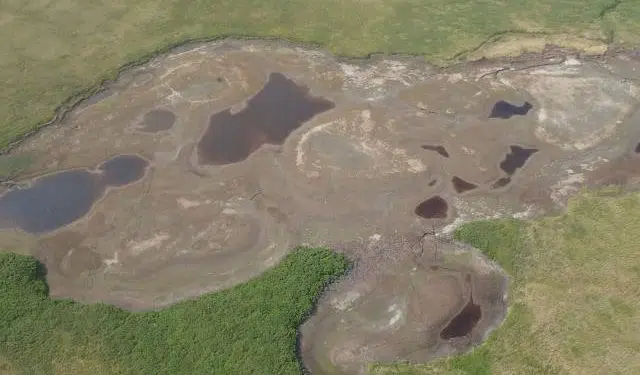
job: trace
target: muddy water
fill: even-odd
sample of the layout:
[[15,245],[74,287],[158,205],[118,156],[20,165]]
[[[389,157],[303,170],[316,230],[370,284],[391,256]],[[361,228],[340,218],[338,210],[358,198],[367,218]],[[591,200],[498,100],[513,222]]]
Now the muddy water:
[[508,153],[500,164],[500,168],[508,175],[513,175],[517,169],[522,168],[530,157],[539,150],[535,148],[524,148],[520,146],[514,145],[510,145],[510,153]]
[[468,275],[466,279],[467,284],[470,289],[470,295],[468,303],[465,306],[447,325],[440,333],[440,337],[445,340],[461,337],[463,337],[471,333],[471,332],[482,316],[481,307],[474,303],[473,296],[471,279]]
[[440,336],[441,338],[446,340],[454,338],[463,337],[470,333],[481,318],[482,314],[480,306],[473,303],[473,300],[470,300],[460,313],[454,317],[446,327],[441,331]]
[[99,168],[103,172],[102,183],[108,186],[123,186],[138,180],[142,178],[148,165],[146,160],[134,155],[119,155],[103,163]]
[[455,191],[460,194],[469,191],[473,190],[477,188],[477,185],[464,180],[457,176],[454,176],[451,181]]
[[230,109],[219,112],[211,116],[209,125],[197,147],[199,163],[218,165],[234,163],[244,160],[253,152],[265,144],[282,144],[291,132],[318,114],[334,108],[334,103],[324,98],[311,96],[307,87],[296,83],[281,73],[271,73],[264,88],[254,96],[248,100],[246,108],[237,113],[231,113]]
[[146,113],[143,117],[141,124],[140,131],[152,133],[163,131],[171,129],[175,123],[176,119],[176,115],[172,112],[168,110],[164,109],[155,109]]
[[438,196],[434,196],[420,203],[415,209],[415,214],[426,219],[447,218],[448,204],[442,197]]
[[440,145],[422,145],[421,147],[426,150],[438,152],[437,153],[444,157],[449,157],[449,154],[444,146]]
[[91,208],[95,200],[101,196],[104,190],[104,186],[96,175],[84,170],[62,172],[40,178],[34,182],[32,186],[25,189],[16,189],[10,191],[0,198],[0,227],[16,227],[31,233],[38,233],[51,231],[71,223],[85,215]]
[[95,173],[85,169],[64,171],[44,176],[36,179],[26,188],[19,188],[10,190],[0,198],[0,228],[18,228],[29,233],[38,234],[55,230],[65,226],[83,217],[89,212],[95,201],[102,197],[107,186],[121,186],[134,182],[142,177],[148,164],[147,160],[131,155],[121,155],[113,158],[102,164],[99,169],[104,173]]
[[514,105],[505,101],[501,100],[496,102],[493,107],[489,116],[489,118],[495,118],[508,119],[515,115],[523,116],[528,114],[532,107],[531,103],[527,102],[520,106]]

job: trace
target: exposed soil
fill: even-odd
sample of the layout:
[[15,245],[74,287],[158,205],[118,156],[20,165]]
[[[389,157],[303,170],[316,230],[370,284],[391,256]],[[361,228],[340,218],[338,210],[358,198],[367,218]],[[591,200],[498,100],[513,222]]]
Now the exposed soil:
[[343,61],[324,52],[265,42],[224,41],[193,46],[161,57],[124,73],[102,93],[74,109],[61,122],[44,129],[12,151],[34,155],[35,161],[0,198],[0,242],[4,247],[34,254],[47,264],[52,295],[88,302],[103,301],[136,310],[153,309],[249,280],[275,264],[296,244],[329,245],[358,260],[350,276],[334,285],[302,329],[301,352],[305,365],[315,374],[361,374],[369,361],[421,361],[466,350],[483,340],[506,314],[507,279],[503,272],[475,250],[447,238],[460,223],[483,218],[536,216],[564,208],[567,198],[583,187],[617,183],[633,189],[640,180],[636,146],[640,136],[640,63],[621,54],[591,60],[542,55],[473,63],[440,70],[413,58]]

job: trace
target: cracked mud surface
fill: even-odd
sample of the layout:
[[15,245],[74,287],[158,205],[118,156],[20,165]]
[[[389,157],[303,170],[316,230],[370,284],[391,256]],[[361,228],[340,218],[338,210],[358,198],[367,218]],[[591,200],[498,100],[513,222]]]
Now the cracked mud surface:
[[[314,315],[301,327],[301,352],[305,366],[315,374],[362,374],[370,361],[422,361],[463,350],[479,342],[505,317],[508,280],[502,271],[476,251],[447,239],[459,223],[483,218],[535,216],[562,209],[568,197],[582,187],[615,183],[633,188],[640,180],[640,157],[635,150],[640,139],[640,63],[622,54],[596,60],[561,57],[480,62],[439,71],[414,59],[343,61],[322,52],[270,43],[225,41],[181,49],[125,73],[105,91],[71,111],[61,123],[46,128],[13,151],[35,155],[35,161],[19,183],[0,198],[0,241],[5,248],[26,251],[46,262],[52,296],[69,297],[85,302],[104,301],[135,310],[156,308],[243,282],[277,263],[295,244],[330,245],[357,260],[355,270],[323,296]],[[36,189],[39,176],[69,169],[87,176],[110,174],[110,169],[126,171],[114,186],[84,202],[85,212],[38,232],[20,225],[5,207],[27,203],[10,201],[16,189]],[[477,318],[463,330],[448,328],[465,310]],[[268,96],[267,84],[274,73],[287,94]],[[146,162],[144,174],[116,156],[133,155]],[[43,204],[31,209],[36,214],[53,206]],[[231,129],[223,119],[241,124]],[[266,97],[250,101],[261,91]]]

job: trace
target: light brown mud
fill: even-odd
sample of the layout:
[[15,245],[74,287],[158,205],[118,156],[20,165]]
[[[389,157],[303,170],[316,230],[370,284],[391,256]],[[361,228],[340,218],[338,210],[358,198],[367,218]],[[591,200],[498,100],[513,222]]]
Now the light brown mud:
[[[506,309],[507,277],[478,252],[448,239],[453,228],[464,222],[483,218],[536,216],[564,208],[567,198],[583,187],[616,183],[634,189],[640,177],[635,147],[640,141],[640,63],[622,55],[584,61],[568,56],[487,61],[439,70],[412,58],[343,61],[323,52],[271,43],[226,41],[196,46],[156,58],[147,65],[126,72],[108,88],[109,94],[93,98],[69,113],[63,122],[46,128],[14,149],[13,154],[28,153],[36,157],[22,179],[73,168],[93,168],[116,155],[139,155],[149,162],[148,171],[138,182],[109,190],[85,215],[60,229],[37,235],[12,227],[0,231],[2,247],[32,253],[47,263],[52,296],[71,297],[85,302],[105,301],[136,310],[156,308],[243,282],[277,263],[295,244],[330,245],[357,260],[352,275],[334,285],[301,330],[301,355],[313,374],[362,374],[370,361],[423,360],[470,349],[503,319]],[[308,115],[289,100],[267,100],[262,113],[249,117],[253,131],[284,114],[291,120],[282,133],[248,132],[248,152],[227,158],[235,128],[225,133],[219,123],[215,142],[205,142],[215,114],[226,113],[228,118],[243,116],[274,73],[325,106]],[[469,305],[471,289],[481,315],[465,335],[440,335],[445,327]],[[419,215],[420,204],[437,195],[446,205],[445,214]],[[513,156],[514,145],[530,151],[525,160]],[[208,160],[197,145],[205,145],[213,157]]]

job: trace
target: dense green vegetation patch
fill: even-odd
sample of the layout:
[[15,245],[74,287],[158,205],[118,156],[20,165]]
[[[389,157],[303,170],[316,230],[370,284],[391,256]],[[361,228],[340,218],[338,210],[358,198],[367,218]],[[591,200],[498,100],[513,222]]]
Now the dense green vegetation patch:
[[347,271],[348,263],[344,257],[325,249],[299,248],[287,257],[277,266],[255,279],[227,290],[206,295],[193,300],[182,302],[157,312],[131,312],[106,304],[83,305],[69,300],[50,300],[42,266],[35,258],[11,253],[0,253],[0,372],[23,374],[171,374],[246,374],[273,375],[300,374],[300,367],[295,354],[297,330],[326,284]]
[[509,313],[504,324],[492,333],[486,343],[467,354],[416,366],[404,364],[374,366],[372,372],[377,375],[425,375],[430,374],[457,375],[542,374],[640,374],[640,265],[640,193],[616,197],[610,190],[584,194],[571,200],[566,214],[530,222],[511,220],[481,221],[463,225],[456,233],[457,238],[478,248],[505,268],[512,276]]

